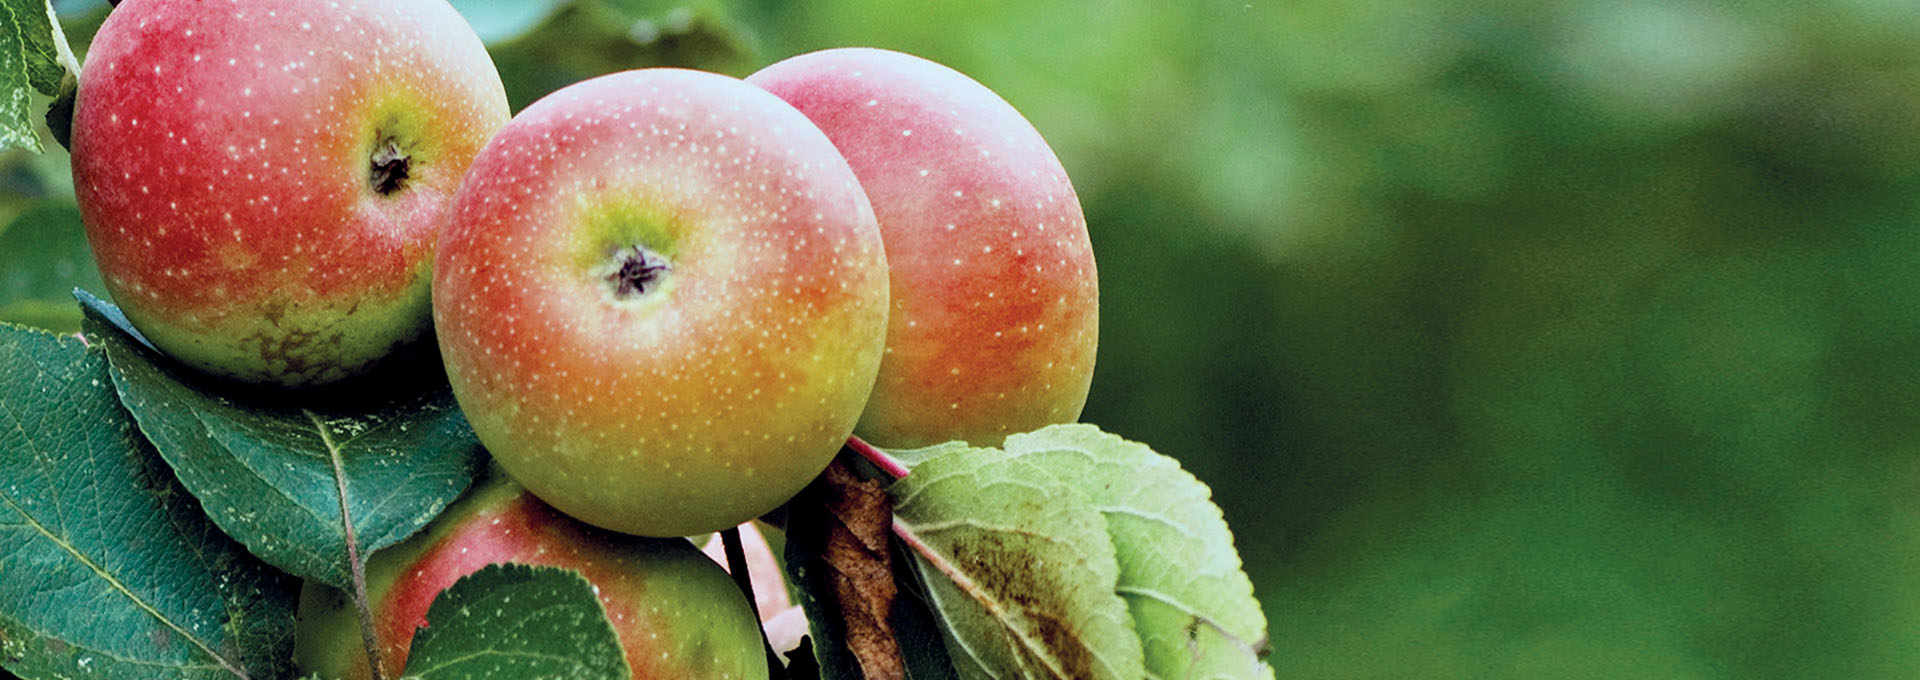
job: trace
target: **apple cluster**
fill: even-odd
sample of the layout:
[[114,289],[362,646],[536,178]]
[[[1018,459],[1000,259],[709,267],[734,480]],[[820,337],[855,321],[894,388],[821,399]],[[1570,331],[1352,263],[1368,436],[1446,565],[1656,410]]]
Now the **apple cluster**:
[[[596,584],[637,677],[763,677],[756,619],[722,572],[684,539],[749,521],[785,503],[818,475],[851,435],[888,447],[918,447],[954,440],[995,447],[1008,435],[1077,419],[1088,394],[1097,336],[1097,277],[1082,211],[1063,167],[1033,126],[987,87],[932,61],[881,49],[834,49],[792,57],[744,79],[682,69],[641,69],[568,85],[511,116],[500,78],[476,34],[444,0],[139,0],[119,5],[99,31],[80,79],[71,136],[75,191],[108,291],[147,340],[176,360],[222,379],[296,391],[379,377],[402,351],[435,342],[456,398],[500,472],[410,541],[372,556],[368,569],[382,664],[394,676],[431,598],[461,576],[502,560],[576,568]],[[304,597],[301,662],[332,678],[364,675],[357,630],[331,590]],[[662,624],[695,611],[711,620]]]

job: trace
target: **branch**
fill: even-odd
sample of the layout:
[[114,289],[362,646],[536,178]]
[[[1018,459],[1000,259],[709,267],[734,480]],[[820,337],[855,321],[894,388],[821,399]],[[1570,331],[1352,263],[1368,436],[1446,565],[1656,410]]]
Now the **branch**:
[[777,653],[772,649],[764,627],[764,622],[759,620],[757,601],[751,581],[751,577],[738,526],[725,529],[720,532],[729,572],[737,586],[744,595],[750,609],[753,610],[767,660],[770,680],[787,680],[788,676],[785,667]]
[[909,468],[902,462],[878,448],[873,446],[856,436],[850,436],[847,442],[847,447],[895,479],[903,478],[909,474]]

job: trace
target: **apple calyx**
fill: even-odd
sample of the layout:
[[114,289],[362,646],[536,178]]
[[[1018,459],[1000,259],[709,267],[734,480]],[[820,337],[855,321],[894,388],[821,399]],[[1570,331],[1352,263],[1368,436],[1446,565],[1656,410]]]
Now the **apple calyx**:
[[399,142],[393,137],[383,137],[375,146],[369,160],[369,184],[374,191],[383,196],[389,196],[398,192],[404,187],[409,175],[410,161],[409,155],[400,146]]
[[656,289],[668,272],[672,270],[671,263],[663,257],[638,244],[615,251],[613,258],[619,267],[605,278],[613,286],[615,299],[628,299],[646,294],[650,290]]

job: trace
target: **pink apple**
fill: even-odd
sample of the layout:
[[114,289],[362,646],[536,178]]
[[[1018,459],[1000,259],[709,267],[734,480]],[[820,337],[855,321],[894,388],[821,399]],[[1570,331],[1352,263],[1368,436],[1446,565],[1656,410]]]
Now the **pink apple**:
[[[384,678],[398,678],[405,667],[409,647],[434,598],[461,578],[491,564],[508,562],[575,569],[594,585],[636,680],[699,678],[766,679],[767,667],[755,614],[728,575],[685,539],[647,539],[600,531],[563,516],[502,476],[468,494],[414,538],[373,555],[367,566],[368,589]],[[301,595],[295,657],[302,670],[329,679],[352,680],[370,677],[355,611],[343,592],[310,583]]]
[[1007,435],[1076,420],[1088,396],[1097,343],[1098,289],[1095,265],[1081,208],[1064,169],[1035,128],[998,95],[959,72],[924,59],[885,50],[846,47],[802,55],[772,65],[747,79],[793,104],[821,127],[853,167],[875,208],[891,270],[891,306],[885,359],[857,433],[876,445],[915,448],[952,440],[997,447]]
[[324,383],[352,376],[428,329],[431,254],[449,202],[473,156],[509,115],[501,80],[474,32],[444,0],[137,0],[115,8],[95,37],[81,73],[72,132],[72,163],[77,199],[108,290],[140,332],[170,355],[206,371],[253,382],[294,386]]
[[832,143],[800,113],[767,92],[730,77],[685,70],[651,69],[604,76],[569,86],[526,108],[481,152],[456,198],[453,220],[439,247],[433,295],[437,334],[454,392],[482,442],[515,479],[563,512],[606,529],[653,536],[694,535],[736,525],[786,502],[825,467],[850,432],[870,392],[883,348],[887,293],[885,253],[865,194]]

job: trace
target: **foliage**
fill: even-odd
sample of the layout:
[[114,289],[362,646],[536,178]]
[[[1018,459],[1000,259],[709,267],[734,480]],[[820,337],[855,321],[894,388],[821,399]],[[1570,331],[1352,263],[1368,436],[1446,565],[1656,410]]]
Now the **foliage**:
[[0,423],[0,594],[0,664],[29,678],[90,676],[134,678],[161,674],[179,678],[278,677],[286,672],[292,645],[293,580],[266,567],[211,525],[158,459],[114,395],[103,354],[75,339],[0,323]]
[[[1454,0],[1371,5],[1319,0],[1294,3],[935,3],[911,9],[876,0],[793,3],[721,3],[757,48],[755,66],[798,52],[851,43],[903,49],[954,66],[997,90],[1030,118],[1062,156],[1086,207],[1103,281],[1100,365],[1085,419],[1165,452],[1214,490],[1273,628],[1273,658],[1286,674],[1313,677],[1904,677],[1920,664],[1920,648],[1905,642],[1920,620],[1920,527],[1908,464],[1920,422],[1911,393],[1920,380],[1920,242],[1912,77],[1920,68],[1920,20],[1894,3],[1536,3]],[[0,280],[36,263],[0,249]],[[546,90],[529,77],[512,85],[518,104]]]
[[188,490],[207,508],[213,521],[267,562],[293,574],[344,590],[349,584],[343,502],[361,549],[370,552],[397,543],[415,533],[469,487],[484,465],[484,453],[444,382],[419,386],[384,384],[382,398],[369,398],[362,390],[341,398],[290,403],[194,379],[191,372],[146,346],[108,303],[83,293],[87,331],[103,346],[120,399]]
[[430,605],[426,624],[414,638],[408,653],[407,677],[425,680],[444,680],[540,677],[617,680],[627,677],[625,658],[592,584],[576,572],[559,568],[508,564],[487,566],[457,581]]

